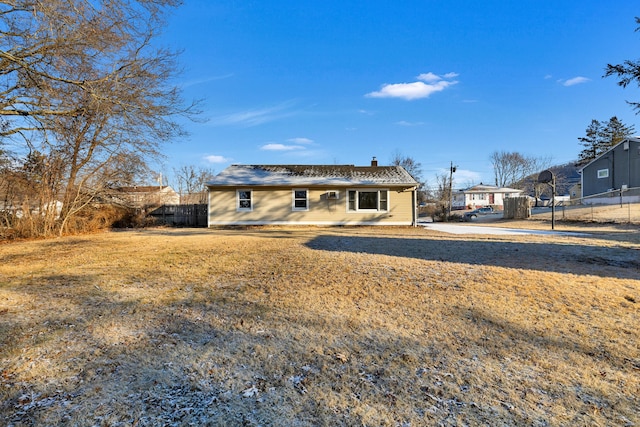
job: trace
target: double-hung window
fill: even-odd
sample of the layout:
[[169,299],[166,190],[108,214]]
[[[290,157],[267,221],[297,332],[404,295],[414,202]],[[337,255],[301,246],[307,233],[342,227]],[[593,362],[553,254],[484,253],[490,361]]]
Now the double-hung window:
[[389,198],[388,190],[373,190],[368,189],[364,190],[348,190],[347,207],[348,211],[388,211],[388,196]]
[[297,211],[307,211],[309,208],[308,190],[304,189],[292,189],[292,196],[293,199],[292,204],[292,210]]
[[236,194],[237,196],[237,211],[253,211],[253,197],[252,199],[253,194],[252,190],[237,190]]

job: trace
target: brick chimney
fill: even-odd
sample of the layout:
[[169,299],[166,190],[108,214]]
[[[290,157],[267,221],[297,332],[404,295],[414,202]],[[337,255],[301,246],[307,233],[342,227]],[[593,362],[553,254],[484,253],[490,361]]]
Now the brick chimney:
[[371,167],[377,167],[378,165],[378,163],[376,158],[375,155],[372,159],[371,163]]

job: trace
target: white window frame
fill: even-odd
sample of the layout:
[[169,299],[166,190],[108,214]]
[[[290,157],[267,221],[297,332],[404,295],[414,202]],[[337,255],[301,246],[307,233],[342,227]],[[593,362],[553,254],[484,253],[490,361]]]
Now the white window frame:
[[[308,211],[309,209],[309,190],[304,188],[296,188],[292,189],[292,210],[295,211]],[[296,201],[299,200],[304,200],[301,198],[296,197],[296,192],[298,192],[299,191],[304,191],[305,193],[305,207],[296,207]]]
[[598,170],[597,171],[597,178],[600,179],[608,178],[609,176],[609,169],[600,169]]
[[[389,212],[390,197],[390,193],[389,189],[383,188],[374,188],[368,189],[351,189],[347,190],[346,203],[346,208],[347,212],[353,213],[358,212]],[[360,192],[377,192],[377,202],[376,200],[377,208],[375,209],[361,209],[359,205],[360,203],[360,198],[359,196]],[[386,209],[381,209],[381,200],[382,202],[381,194],[382,192],[386,193]],[[355,205],[355,209],[350,209],[351,193],[355,191],[355,197],[354,201]]]
[[[239,212],[248,212],[253,211],[254,205],[254,194],[252,189],[237,189],[236,192],[236,210]],[[249,200],[250,207],[249,208],[245,207],[241,207],[241,200]],[[249,197],[248,199],[244,198],[241,199],[240,195],[244,192],[249,192]]]

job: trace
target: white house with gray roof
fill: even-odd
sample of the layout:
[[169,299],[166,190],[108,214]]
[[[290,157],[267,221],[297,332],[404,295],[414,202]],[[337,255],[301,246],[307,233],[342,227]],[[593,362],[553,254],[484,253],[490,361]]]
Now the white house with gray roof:
[[417,221],[416,198],[417,182],[402,166],[378,166],[375,157],[370,166],[338,165],[231,165],[206,184],[208,189],[208,226],[257,225],[323,225],[327,226],[356,225],[415,225]]
[[504,199],[508,197],[517,197],[521,195],[523,191],[518,189],[479,184],[466,189],[458,190],[453,193],[452,207],[455,209],[462,209],[469,208],[473,209],[487,206],[502,209],[504,205]]

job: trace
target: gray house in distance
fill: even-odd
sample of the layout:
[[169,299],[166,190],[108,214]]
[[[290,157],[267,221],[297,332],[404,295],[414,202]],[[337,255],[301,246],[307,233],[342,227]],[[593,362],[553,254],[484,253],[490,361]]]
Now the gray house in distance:
[[623,202],[640,202],[640,137],[629,137],[611,148],[590,162],[581,169],[581,182],[583,203],[588,204],[603,203],[607,204]]

